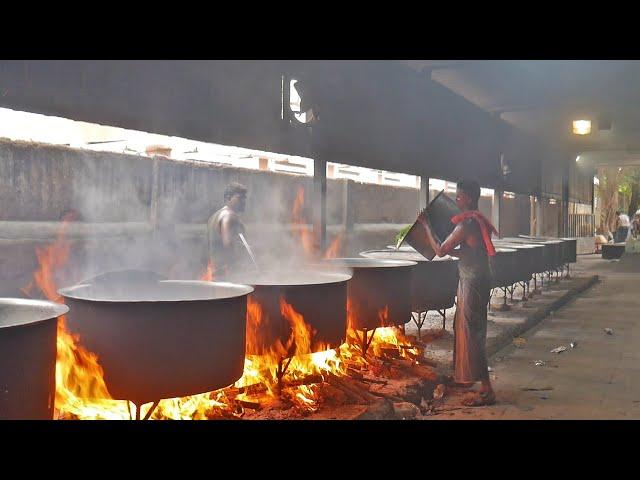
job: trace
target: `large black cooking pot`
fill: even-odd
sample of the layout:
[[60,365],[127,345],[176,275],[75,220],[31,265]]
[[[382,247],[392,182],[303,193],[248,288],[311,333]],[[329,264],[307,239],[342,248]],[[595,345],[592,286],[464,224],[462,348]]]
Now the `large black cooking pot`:
[[577,261],[577,238],[561,238],[560,240],[564,242],[565,250],[564,249],[563,259],[565,264],[576,263]]
[[413,267],[411,277],[411,307],[413,312],[421,312],[431,310],[444,310],[450,308],[454,305],[458,282],[458,276],[457,259],[449,256],[441,258],[436,257],[432,260],[428,260],[416,252],[389,250],[371,250],[359,253],[366,258],[395,260],[416,262],[418,264]]
[[385,260],[368,258],[334,258],[322,262],[331,268],[347,269],[353,274],[348,286],[348,293],[351,323],[350,327],[360,330],[366,329],[370,330],[380,327],[403,325],[411,319],[411,276],[413,268],[418,264],[414,261]]
[[492,288],[504,288],[509,287],[518,281],[518,252],[514,249],[496,246],[496,255],[489,258],[492,276]]
[[67,306],[45,301],[8,298],[0,298],[0,419],[53,419],[55,392],[56,344],[57,334],[57,319],[69,311]]
[[522,238],[533,240],[541,240],[546,241],[550,240],[562,242],[562,262],[567,265],[571,263],[577,263],[577,238],[563,238],[541,237],[535,237],[520,235],[521,239]]
[[218,282],[158,280],[151,275],[131,272],[105,274],[82,284],[59,290],[70,309],[67,319],[67,327],[72,333],[79,334],[81,345],[98,356],[98,362],[104,370],[104,377],[107,388],[113,399],[129,399],[138,405],[166,398],[173,398],[212,391],[231,385],[242,376],[245,356],[246,296],[254,290],[249,286]]
[[517,282],[528,282],[532,277],[538,267],[537,264],[542,258],[542,251],[543,247],[529,244],[522,244],[497,240],[492,243],[497,247],[512,249],[517,250],[517,256],[515,268],[515,278]]
[[[254,290],[248,299],[260,305],[262,317],[259,324],[247,325],[255,330],[248,332],[247,355],[263,355],[276,345],[279,340],[285,346],[292,337],[292,325],[281,312],[280,298],[292,306],[294,311],[303,316],[304,322],[312,328],[312,335],[309,353],[339,346],[345,341],[347,325],[347,283],[352,276],[345,273],[321,272],[306,270],[276,272],[272,271],[249,271],[227,275],[226,280],[252,285]],[[301,345],[291,344],[291,349],[286,352],[286,356],[293,355],[296,350],[300,353]]]
[[535,273],[541,273],[545,271],[551,271],[560,267],[562,263],[562,242],[555,240],[527,239],[518,237],[511,237],[507,238],[504,238],[505,241],[524,244],[538,244],[544,246],[543,256],[544,260],[542,269]]

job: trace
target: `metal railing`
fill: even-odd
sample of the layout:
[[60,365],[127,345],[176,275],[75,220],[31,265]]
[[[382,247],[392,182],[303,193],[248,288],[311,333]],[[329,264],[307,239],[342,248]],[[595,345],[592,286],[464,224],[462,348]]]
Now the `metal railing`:
[[569,214],[568,220],[568,237],[592,237],[595,232],[595,215],[591,214]]

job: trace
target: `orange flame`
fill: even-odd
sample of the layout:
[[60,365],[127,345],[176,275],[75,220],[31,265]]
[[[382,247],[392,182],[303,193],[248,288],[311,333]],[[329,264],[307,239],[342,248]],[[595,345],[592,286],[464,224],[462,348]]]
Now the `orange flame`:
[[325,252],[324,257],[326,259],[336,258],[339,257],[341,251],[342,241],[344,235],[341,231],[334,239]]
[[211,260],[209,260],[207,267],[204,271],[199,278],[199,280],[206,281],[214,281],[215,279],[215,274],[216,270],[214,262]]
[[[318,259],[321,255],[316,246],[315,238],[313,230],[308,224],[302,212],[304,203],[304,188],[300,186],[297,192],[292,211],[292,222],[297,226],[294,230],[294,236],[298,237],[305,253],[311,259]],[[322,257],[326,259],[339,257],[340,252],[344,235],[341,231],[336,237],[322,255]]]
[[[398,357],[400,357],[412,360],[420,356],[420,351],[412,345],[411,341],[406,337],[401,328],[394,326],[388,326],[389,312],[388,305],[378,311],[379,325],[373,334],[367,331],[367,339],[371,339],[368,352],[370,352],[375,356],[382,357],[387,355],[387,351],[396,349]],[[362,358],[359,347],[360,339],[363,335],[362,331],[358,332],[353,326],[357,325],[356,318],[356,314],[353,308],[350,299],[347,300],[347,317],[348,321],[347,336],[347,343],[340,348],[343,356],[362,365],[366,365],[366,359]]]
[[[289,363],[282,377],[283,385],[326,373],[332,373],[338,375],[344,374],[344,367],[337,352],[324,345],[317,345],[314,350],[312,342],[315,331],[304,321],[304,317],[282,298],[280,298],[280,312],[292,328],[290,335],[284,344],[279,339],[270,345],[265,345],[259,334],[259,327],[270,321],[260,305],[249,297],[247,315],[247,341],[248,349],[260,352],[260,355],[247,355],[243,377],[236,383],[236,387],[244,387],[250,385],[261,384],[265,386],[269,397],[278,396],[278,371],[283,365]],[[294,404],[303,409],[312,411],[317,409],[317,398],[315,385],[311,384],[293,386],[286,389]]]
[[292,221],[297,227],[294,231],[294,235],[298,236],[302,245],[304,252],[310,257],[316,257],[317,255],[315,244],[315,241],[312,229],[308,226],[307,222],[302,213],[304,202],[304,188],[299,186],[294,203],[292,213]]
[[63,218],[61,228],[52,244],[45,247],[36,247],[36,256],[38,260],[38,269],[34,272],[32,281],[20,290],[27,296],[33,296],[33,289],[37,286],[45,297],[50,300],[55,302],[62,303],[62,297],[58,296],[56,283],[54,279],[54,272],[67,264],[70,252],[70,242],[65,237],[68,226],[70,222],[75,216],[71,213],[67,213]]

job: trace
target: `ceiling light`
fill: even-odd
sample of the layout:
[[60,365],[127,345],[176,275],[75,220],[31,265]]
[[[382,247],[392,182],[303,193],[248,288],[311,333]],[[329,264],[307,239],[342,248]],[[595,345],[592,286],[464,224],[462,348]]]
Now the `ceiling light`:
[[579,135],[586,135],[591,133],[591,120],[573,120],[573,133]]

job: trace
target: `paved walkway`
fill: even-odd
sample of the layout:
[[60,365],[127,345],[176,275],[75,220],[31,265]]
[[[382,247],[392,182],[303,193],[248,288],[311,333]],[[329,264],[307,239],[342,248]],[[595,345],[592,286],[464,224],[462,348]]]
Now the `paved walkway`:
[[[597,274],[602,281],[522,335],[527,341],[520,349],[512,344],[500,350],[490,358],[491,373],[499,403],[490,407],[462,408],[459,402],[461,392],[453,391],[446,397],[444,408],[453,410],[425,418],[444,419],[640,419],[640,255],[626,255],[619,261],[608,261],[594,255],[579,258],[575,271],[581,274]],[[549,352],[557,346],[566,346],[567,350],[559,354]],[[612,328],[613,335],[605,334],[605,328]],[[572,341],[578,344],[573,350],[569,345]],[[544,365],[535,366],[537,360],[544,361]]]

